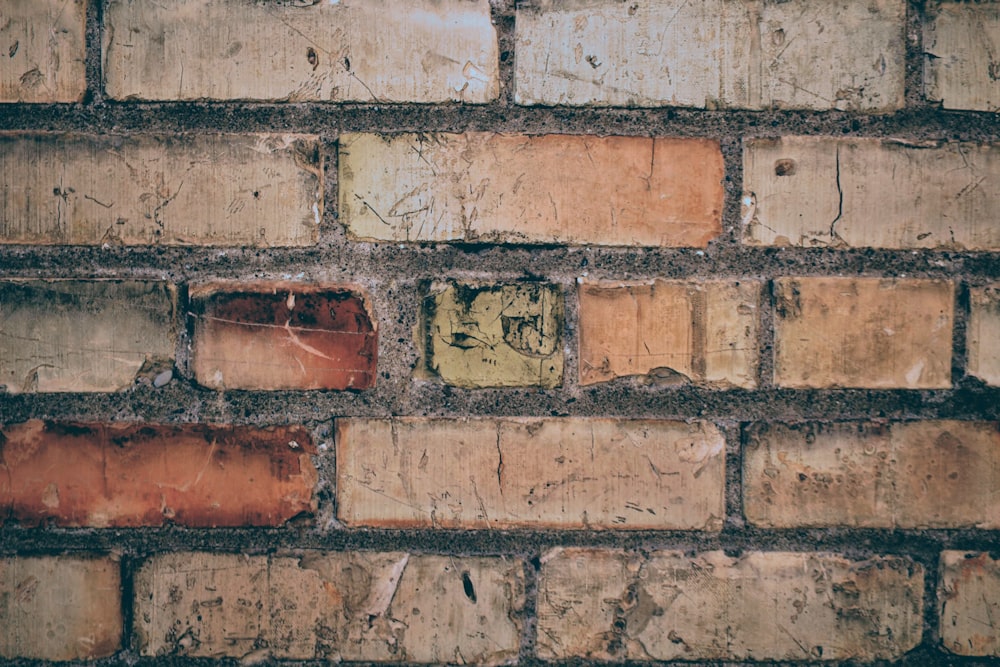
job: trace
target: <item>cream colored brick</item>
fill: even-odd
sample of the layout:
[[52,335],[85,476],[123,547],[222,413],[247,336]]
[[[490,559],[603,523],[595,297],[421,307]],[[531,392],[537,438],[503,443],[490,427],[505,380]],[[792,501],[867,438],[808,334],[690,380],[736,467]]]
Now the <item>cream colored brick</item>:
[[970,289],[971,311],[967,331],[968,372],[994,387],[1000,385],[1000,284],[994,286]]
[[79,102],[86,91],[85,71],[85,28],[87,0],[5,0],[0,10],[0,102]]
[[833,247],[927,248],[1000,250],[1000,227],[993,221],[1000,202],[1000,144],[957,142],[914,144],[891,139],[811,137],[785,137],[778,139],[752,139],[744,144],[744,192],[743,205],[745,241],[751,244]]
[[183,100],[212,99],[230,100],[406,102],[430,103],[452,101],[483,103],[497,98],[499,91],[497,34],[491,22],[489,0],[338,0],[318,2],[238,3],[221,0],[173,0],[167,4],[135,0],[110,0],[104,14],[107,25],[104,44],[105,78],[108,95],[117,99]]
[[672,383],[680,381],[751,388],[756,386],[758,312],[761,284],[752,280],[737,282],[702,281],[696,282],[656,280],[639,283],[583,282],[579,294],[580,346],[580,383],[586,385],[631,375],[645,375],[651,383]]
[[896,556],[854,561],[824,553],[751,552],[735,559],[715,550],[692,556],[676,551],[655,551],[646,556],[614,550],[569,548],[552,550],[543,556],[538,598],[538,654],[542,659],[637,660],[773,660],[812,661],[847,660],[869,661],[899,657],[920,643],[922,630],[923,571],[920,565]]
[[0,132],[0,179],[5,195],[0,201],[0,243],[61,244],[130,244],[292,246],[310,245],[316,240],[322,207],[322,183],[316,138],[302,135],[150,135],[120,136],[80,134]]
[[490,419],[458,420],[399,418],[391,420],[337,419],[337,468],[338,517],[347,524],[396,528],[459,528],[676,529],[719,530],[724,516],[724,436],[711,424],[644,420],[586,419]]
[[469,133],[382,136],[370,134],[346,134],[340,139],[340,216],[353,238],[377,240],[512,243],[549,243],[624,246],[702,246],[721,232],[724,167],[718,141],[702,139],[552,135],[537,136]]
[[777,528],[842,526],[871,528],[938,529],[973,528],[1000,529],[1000,500],[995,492],[996,480],[1000,478],[1000,432],[996,423],[948,421],[916,421],[885,424],[862,423],[814,424],[762,424],[751,428],[744,451],[744,510],[748,520],[757,525]]
[[0,558],[0,657],[56,661],[89,660],[110,656],[121,648],[122,627],[120,567],[116,559],[106,557],[45,556]]
[[943,551],[941,555],[941,568],[938,595],[941,641],[946,650],[959,655],[1000,657],[1000,625],[996,620],[1000,615],[1000,562],[986,553],[951,551]]
[[785,3],[760,0],[640,0],[613,3],[596,0],[533,0],[518,7],[517,18],[515,89],[516,101],[521,104],[645,106],[682,106],[704,108],[739,108],[834,109],[881,113],[902,107],[904,90],[904,33],[905,3],[901,0],[858,2],[851,0],[793,0]]
[[1000,5],[995,2],[977,2],[941,0],[933,0],[926,5],[928,18],[924,25],[925,80],[926,94],[932,100],[941,102],[945,109],[963,109],[1000,112],[1000,17]]
[[520,643],[520,624],[514,617],[524,603],[523,563],[498,557],[421,556],[399,553],[309,551],[296,555],[255,556],[203,553],[172,553],[153,556],[136,573],[135,619],[139,650],[142,656],[231,657],[252,661],[272,659],[308,659],[391,662],[500,664],[516,658]]
[[162,370],[171,367],[176,343],[176,287],[164,282],[84,281],[57,280],[53,281],[0,281],[0,385],[5,385],[8,393],[33,392],[109,392],[129,387],[142,368],[150,366]]
[[779,278],[774,283],[775,315],[774,334],[775,363],[774,378],[777,385],[785,387],[932,388],[951,387],[951,357],[954,287],[948,280],[811,277],[807,278]]

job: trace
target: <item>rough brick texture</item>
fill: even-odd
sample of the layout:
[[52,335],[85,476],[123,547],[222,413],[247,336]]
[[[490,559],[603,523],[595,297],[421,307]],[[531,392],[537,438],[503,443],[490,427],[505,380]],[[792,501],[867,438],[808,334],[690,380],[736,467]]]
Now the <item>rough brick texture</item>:
[[929,17],[924,29],[924,49],[928,56],[925,62],[926,93],[930,99],[940,101],[945,109],[964,109],[1000,112],[1000,62],[997,51],[1000,40],[1000,5],[994,2],[970,2],[959,0],[933,0],[928,3]]
[[970,290],[971,309],[967,331],[968,373],[993,386],[1000,386],[1000,284]]
[[82,100],[85,90],[85,19],[87,0],[9,0],[0,11],[0,102],[75,102]]
[[941,554],[941,577],[938,592],[939,611],[941,622],[941,641],[945,649],[958,655],[1000,657],[1000,629],[996,620],[1000,615],[1000,561],[986,553],[953,551],[946,551]]

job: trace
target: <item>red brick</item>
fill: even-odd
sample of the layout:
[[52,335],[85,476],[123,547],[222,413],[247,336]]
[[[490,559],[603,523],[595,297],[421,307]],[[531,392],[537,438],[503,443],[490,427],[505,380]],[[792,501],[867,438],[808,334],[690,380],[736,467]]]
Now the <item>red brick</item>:
[[61,526],[158,526],[170,521],[181,525],[201,527],[226,526],[276,526],[299,514],[314,511],[313,489],[318,476],[309,456],[315,452],[309,433],[301,427],[260,428],[240,426],[54,423],[35,420],[5,427],[0,433],[0,524],[5,516],[28,526],[48,521]]
[[362,293],[352,287],[287,283],[205,283],[190,289],[191,315],[194,319],[192,366],[196,380],[202,385],[215,389],[249,389],[268,390],[291,389],[367,389],[375,385],[377,356],[377,324]]

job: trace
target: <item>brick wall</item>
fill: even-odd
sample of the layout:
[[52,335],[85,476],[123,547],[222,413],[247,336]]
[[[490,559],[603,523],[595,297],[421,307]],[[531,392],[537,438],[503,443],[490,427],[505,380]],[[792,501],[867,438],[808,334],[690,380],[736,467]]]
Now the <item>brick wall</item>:
[[1000,2],[943,0],[273,0],[7,0],[0,9],[0,524],[0,660],[30,664],[91,658],[108,665],[211,664],[211,659],[493,664],[599,660],[695,664],[832,662],[973,665],[1000,658],[1000,123]]

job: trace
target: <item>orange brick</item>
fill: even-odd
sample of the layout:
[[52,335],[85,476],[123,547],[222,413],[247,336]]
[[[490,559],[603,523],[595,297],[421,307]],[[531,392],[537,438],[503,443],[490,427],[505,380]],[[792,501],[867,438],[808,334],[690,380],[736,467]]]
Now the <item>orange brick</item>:
[[194,319],[192,366],[196,380],[202,385],[215,389],[367,389],[375,385],[377,357],[377,324],[370,311],[366,296],[351,287],[292,283],[232,283],[199,284],[190,289],[191,315]]
[[315,510],[313,490],[319,476],[309,457],[315,453],[309,433],[300,427],[259,428],[238,426],[55,423],[36,420],[0,429],[0,518],[5,514],[27,526],[49,521],[60,526],[110,527],[162,525],[168,521],[187,526],[276,526],[295,516]]
[[939,613],[942,644],[946,650],[959,655],[1000,657],[1000,626],[995,621],[1000,615],[1000,561],[986,553],[953,551],[944,551],[941,555],[941,567],[938,594]]

